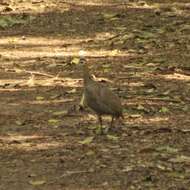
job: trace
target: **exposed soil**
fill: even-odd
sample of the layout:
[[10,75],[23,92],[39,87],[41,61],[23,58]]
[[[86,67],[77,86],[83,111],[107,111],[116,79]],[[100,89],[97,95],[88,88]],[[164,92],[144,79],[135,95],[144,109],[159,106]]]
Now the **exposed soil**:
[[[154,1],[91,0],[87,1],[67,0],[21,0],[7,1],[0,1],[0,145],[0,190],[49,190],[70,189],[91,190],[95,189],[152,190],[186,190],[190,189],[190,44],[190,5],[189,0],[158,0]],[[103,135],[99,135],[97,119],[94,113],[87,108],[82,112],[78,108],[82,92],[82,74],[79,60],[81,51],[87,60],[91,71],[100,81],[106,83],[122,100],[124,115],[124,120],[115,122],[115,127]],[[104,117],[104,125],[109,126],[110,117]],[[2,18],[10,18],[3,24]]]

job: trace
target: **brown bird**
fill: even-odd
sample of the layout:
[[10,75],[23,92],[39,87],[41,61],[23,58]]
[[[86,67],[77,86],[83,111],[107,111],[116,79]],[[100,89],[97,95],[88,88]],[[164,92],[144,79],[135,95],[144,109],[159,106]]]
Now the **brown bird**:
[[83,73],[84,85],[84,89],[83,96],[81,101],[83,101],[82,103],[86,105],[90,108],[97,114],[100,124],[101,128],[102,126],[102,115],[108,115],[112,116],[112,118],[110,126],[114,125],[113,124],[114,118],[116,118],[123,117],[122,110],[122,106],[119,97],[113,93],[110,89],[100,83],[93,80],[91,74],[90,76],[89,70],[85,62],[83,65]]

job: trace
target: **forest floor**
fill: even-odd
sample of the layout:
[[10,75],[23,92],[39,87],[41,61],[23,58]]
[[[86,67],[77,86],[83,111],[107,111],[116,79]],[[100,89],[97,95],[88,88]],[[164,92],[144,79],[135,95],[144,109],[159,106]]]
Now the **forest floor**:
[[[0,190],[62,190],[91,190],[95,189],[152,190],[188,190],[190,186],[190,43],[190,5],[189,0],[157,0],[153,1],[95,0],[84,1],[70,0],[2,0],[0,4],[0,147]],[[103,135],[98,134],[98,124],[95,114],[87,108],[83,111],[77,110],[82,92],[82,74],[79,61],[81,53],[85,56],[91,71],[100,81],[105,83],[120,97],[123,105],[124,121],[114,123],[117,130],[112,130]],[[104,117],[104,126],[109,126],[110,117]]]

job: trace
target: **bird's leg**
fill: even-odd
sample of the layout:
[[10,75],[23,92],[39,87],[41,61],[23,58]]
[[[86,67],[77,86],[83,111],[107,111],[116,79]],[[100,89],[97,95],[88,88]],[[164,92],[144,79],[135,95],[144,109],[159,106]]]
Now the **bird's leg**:
[[112,127],[114,122],[114,116],[112,116],[111,123],[110,122],[110,127]]
[[102,129],[102,120],[101,115],[98,115],[98,119],[101,127]]
[[98,118],[100,126],[100,133],[102,133],[102,120],[101,115],[98,115]]

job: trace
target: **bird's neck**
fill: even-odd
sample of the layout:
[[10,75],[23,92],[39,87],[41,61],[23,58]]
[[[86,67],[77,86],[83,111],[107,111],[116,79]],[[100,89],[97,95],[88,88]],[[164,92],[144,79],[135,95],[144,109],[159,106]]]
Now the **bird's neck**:
[[85,65],[84,64],[83,73],[84,85],[88,84],[93,81],[89,72],[89,70],[87,66]]

